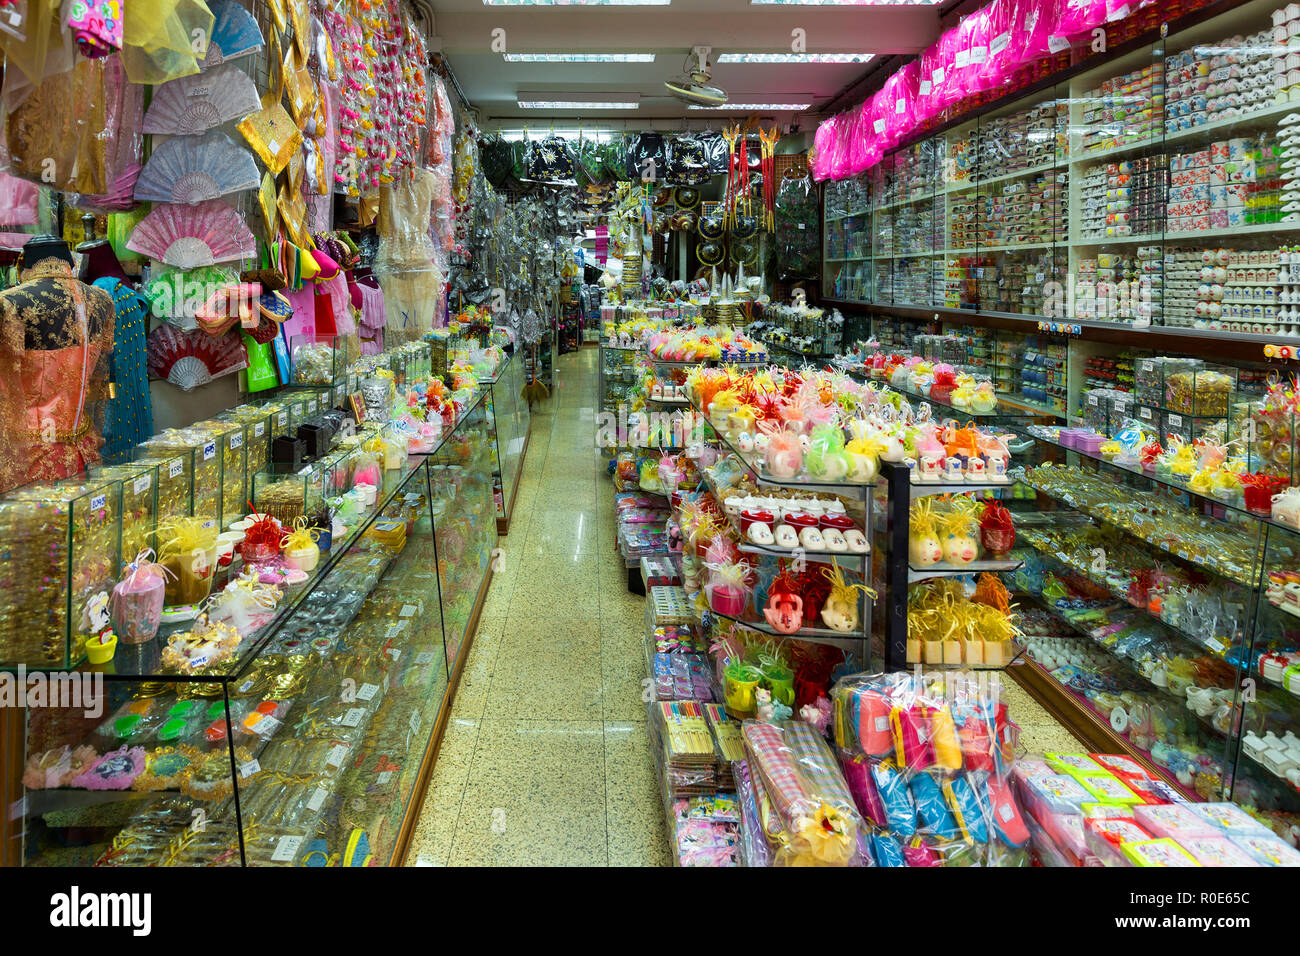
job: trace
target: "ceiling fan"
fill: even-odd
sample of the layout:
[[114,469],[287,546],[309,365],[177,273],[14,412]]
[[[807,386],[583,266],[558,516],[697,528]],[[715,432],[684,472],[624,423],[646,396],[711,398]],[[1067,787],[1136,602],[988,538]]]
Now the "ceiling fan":
[[[665,81],[665,88],[676,98],[689,104],[712,106],[720,106],[727,102],[728,96],[725,91],[719,88],[707,85],[710,79],[708,56],[711,52],[711,46],[696,46],[685,61],[683,72],[687,75],[680,79]],[[694,68],[689,67],[693,56],[695,60]]]

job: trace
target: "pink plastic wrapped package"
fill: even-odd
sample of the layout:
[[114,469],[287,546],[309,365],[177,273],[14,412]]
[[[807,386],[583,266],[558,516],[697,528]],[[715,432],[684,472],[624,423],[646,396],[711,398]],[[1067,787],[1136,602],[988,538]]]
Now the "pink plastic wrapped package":
[[918,79],[914,113],[916,122],[920,124],[925,123],[942,112],[942,106],[935,92],[934,78],[937,70],[941,71],[942,63],[937,43],[927,48],[917,59],[918,69]]
[[952,65],[952,88],[955,102],[981,91],[980,79],[982,70],[988,58],[988,8],[984,8],[962,19],[959,25],[955,56]]
[[830,163],[839,117],[832,117],[819,124],[814,137],[814,152],[812,168],[813,179],[820,182],[830,178]]
[[1060,0],[1013,0],[1009,27],[1010,41],[1005,53],[1011,71],[1028,65],[1049,54],[1049,39],[1055,28]]
[[890,101],[886,105],[890,113],[889,126],[890,134],[895,143],[901,142],[915,130],[917,124],[915,119],[916,99],[920,73],[920,61],[912,60],[906,64],[895,74],[897,81]]
[[957,80],[955,67],[960,39],[958,27],[945,32],[935,44],[934,68],[931,75],[932,87],[931,96],[938,110],[944,110],[961,98],[961,92]]
[[994,0],[986,9],[986,21],[984,26],[987,42],[987,57],[980,69],[978,85],[981,90],[992,90],[1001,87],[1021,64],[1008,53],[1012,49],[1011,32],[1018,0]]
[[1106,22],[1107,16],[1108,0],[1061,0],[1057,9],[1056,23],[1051,31],[1052,37],[1049,41],[1049,51],[1054,53],[1064,49],[1063,42],[1067,45],[1081,35]]

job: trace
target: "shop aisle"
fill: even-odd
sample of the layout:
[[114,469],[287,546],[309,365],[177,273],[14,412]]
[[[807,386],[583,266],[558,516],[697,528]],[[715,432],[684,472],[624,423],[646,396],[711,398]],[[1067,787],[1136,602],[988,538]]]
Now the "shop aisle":
[[[646,729],[641,683],[645,669],[642,645],[644,599],[627,593],[625,571],[612,549],[612,486],[594,449],[597,350],[586,348],[557,359],[557,385],[550,399],[533,409],[531,437],[510,534],[500,540],[504,567],[494,578],[407,858],[408,865],[670,865],[669,847]],[[1013,682],[1006,681],[1010,714],[1022,726],[1022,744],[1034,752],[1077,749],[1074,738]]]
[[412,865],[667,865],[670,860],[641,701],[643,600],[626,592],[625,571],[612,555],[612,487],[594,450],[597,349],[587,348],[557,358],[556,386],[549,400],[534,407],[530,442],[509,536],[500,539],[504,567],[495,576],[464,673],[407,860]]

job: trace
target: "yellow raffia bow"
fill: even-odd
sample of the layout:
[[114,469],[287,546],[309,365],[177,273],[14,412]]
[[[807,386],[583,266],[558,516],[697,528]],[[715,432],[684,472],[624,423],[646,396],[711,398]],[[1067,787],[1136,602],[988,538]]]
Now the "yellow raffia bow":
[[852,820],[842,815],[834,807],[822,802],[810,817],[801,819],[790,843],[791,856],[790,863],[795,866],[845,866],[850,860],[856,845],[856,829]]
[[189,555],[196,551],[207,551],[216,545],[218,532],[215,524],[209,524],[205,519],[197,517],[182,517],[159,524],[155,532],[155,539],[159,542],[158,555],[159,563]]
[[308,528],[306,516],[298,516],[294,522],[293,528],[283,536],[281,542],[282,550],[286,551],[307,549],[316,544],[319,537],[319,531],[314,528]]

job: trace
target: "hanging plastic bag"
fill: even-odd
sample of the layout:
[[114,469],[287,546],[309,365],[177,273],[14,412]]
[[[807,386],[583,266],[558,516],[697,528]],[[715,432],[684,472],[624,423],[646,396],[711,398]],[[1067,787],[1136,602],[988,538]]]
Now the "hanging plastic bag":
[[123,45],[121,55],[127,76],[134,83],[160,84],[169,80],[199,73],[199,64],[193,48],[194,37],[210,37],[214,20],[213,14],[202,0],[129,0],[124,6]]
[[816,190],[808,174],[800,175],[787,175],[780,184],[775,197],[775,222],[774,251],[777,276],[784,283],[815,277],[820,263],[820,214]]
[[105,131],[105,60],[80,60],[75,68],[49,77],[31,92],[8,116],[6,135],[12,171],[23,177],[63,191],[95,194],[105,192],[108,185],[106,169],[108,135]]

